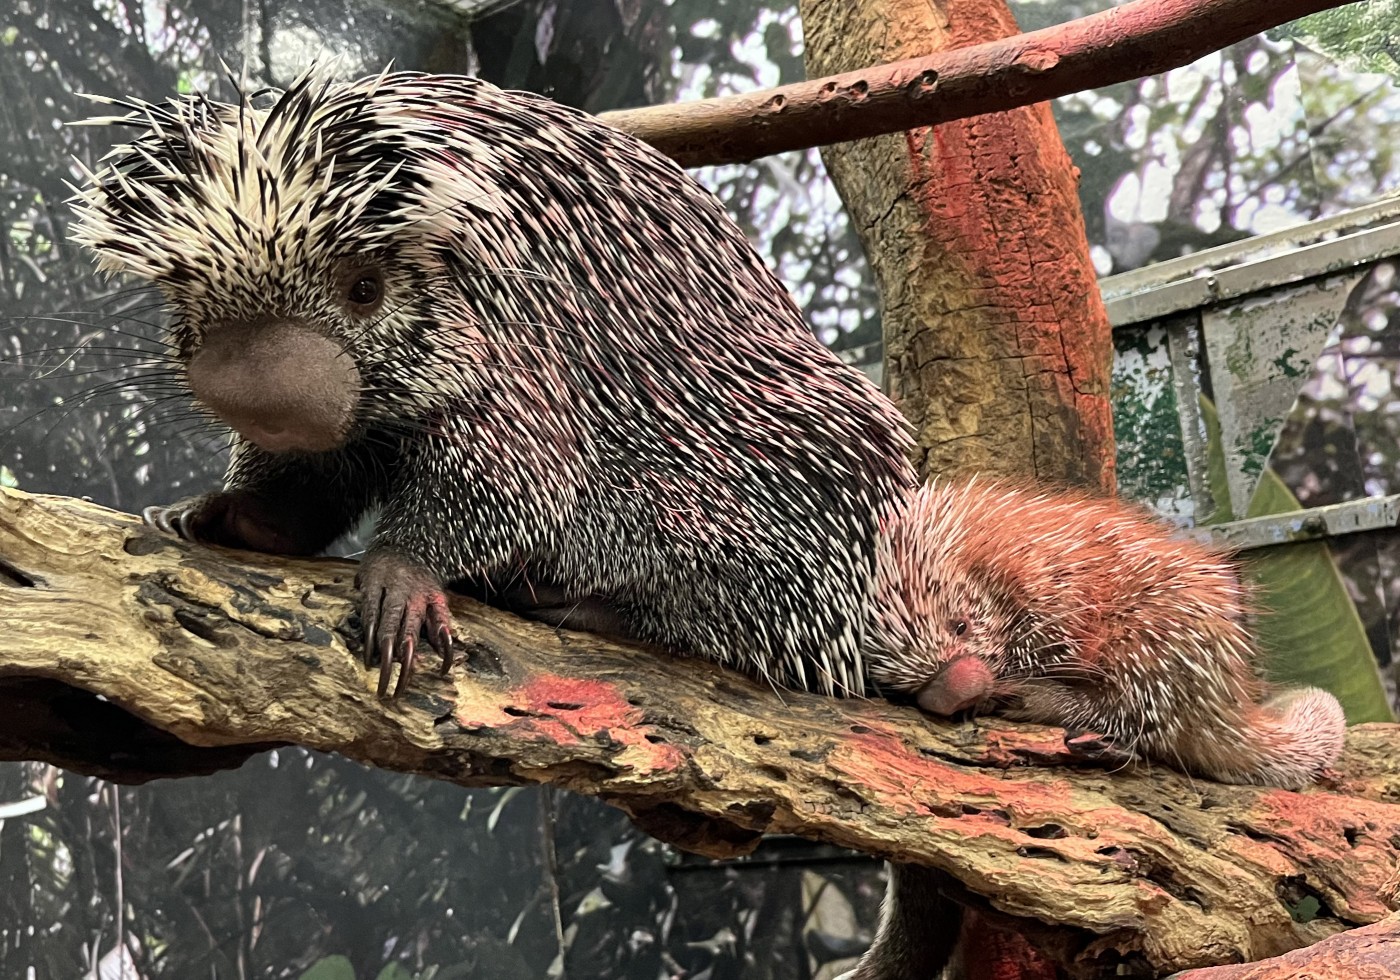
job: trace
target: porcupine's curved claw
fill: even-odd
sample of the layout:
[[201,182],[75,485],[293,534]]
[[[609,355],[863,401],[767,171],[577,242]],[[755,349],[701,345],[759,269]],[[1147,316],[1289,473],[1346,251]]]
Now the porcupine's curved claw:
[[1125,766],[1135,758],[1132,753],[1122,748],[1112,736],[1094,732],[1067,729],[1064,738],[1064,744],[1070,755],[1077,759],[1109,767]]
[[361,593],[365,664],[369,668],[377,651],[380,663],[378,695],[386,696],[394,662],[400,663],[400,674],[391,697],[396,697],[404,690],[416,664],[418,637],[426,629],[430,645],[443,659],[442,673],[446,674],[451,664],[451,637],[452,623],[445,592],[437,576],[413,559],[390,549],[371,550],[362,562],[356,581]]

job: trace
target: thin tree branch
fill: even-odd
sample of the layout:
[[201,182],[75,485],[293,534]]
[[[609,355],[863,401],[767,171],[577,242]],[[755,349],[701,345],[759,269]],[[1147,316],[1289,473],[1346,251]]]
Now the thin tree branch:
[[747,162],[771,154],[865,138],[1028,105],[1076,92],[1160,73],[1299,17],[1344,5],[1333,0],[1136,0],[1060,25],[973,46],[747,94],[602,113],[601,119],[650,143],[687,167]]
[[399,702],[376,699],[374,678],[359,662],[351,564],[333,560],[290,560],[190,545],[145,528],[136,519],[81,501],[0,490],[0,759],[36,759],[118,780],[208,772],[280,743],[338,752],[369,765],[477,786],[547,783],[596,796],[627,811],[647,832],[700,854],[730,855],[751,849],[763,833],[788,833],[936,868],[959,880],[966,901],[1050,933],[1071,977],[1103,976],[1117,962],[1158,972],[1271,956],[1387,915],[1392,900],[1382,897],[1400,838],[1400,731],[1395,725],[1354,728],[1336,783],[1304,793],[1216,785],[1153,767],[1117,772],[1071,766],[1059,730],[1000,722],[954,725],[926,719],[910,708],[768,690],[724,669],[528,623],[464,600],[453,605],[463,642],[450,678],[424,668]]

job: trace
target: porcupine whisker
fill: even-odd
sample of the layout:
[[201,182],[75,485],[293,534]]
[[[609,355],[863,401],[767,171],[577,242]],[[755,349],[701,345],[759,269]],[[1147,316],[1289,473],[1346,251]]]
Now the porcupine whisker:
[[71,400],[74,405],[82,406],[92,399],[114,392],[174,389],[185,390],[182,383],[174,372],[152,370],[136,375],[128,375],[86,387],[75,393]]
[[153,363],[180,363],[173,355],[161,350],[151,350],[115,345],[98,345],[88,342],[74,345],[58,345],[41,348],[27,348],[13,355],[0,357],[0,363],[17,364],[27,358],[47,357],[51,355],[62,355],[65,360],[72,360],[81,355],[100,355],[107,357],[130,359],[136,357],[148,359]]
[[[167,377],[178,383],[183,383],[180,375],[162,368],[162,362],[146,360],[135,362],[88,367],[75,367],[71,370],[59,373],[62,364],[29,374],[22,379],[36,385],[48,385],[62,381],[110,376],[115,375],[117,385],[129,380],[133,382]],[[81,390],[73,396],[81,395]],[[12,362],[12,366],[20,366]]]
[[176,417],[176,421],[186,423],[167,430],[172,440],[182,441],[187,445],[192,445],[197,441],[205,441],[218,444],[221,451],[228,448],[231,443],[230,432],[215,421],[200,415],[185,414]]
[[[109,427],[113,429],[142,426],[152,429],[165,429],[171,421],[178,422],[200,410],[193,405],[187,390],[175,387],[151,387],[141,391],[146,396],[137,401],[122,403],[119,411],[110,418]],[[163,414],[154,420],[146,418],[149,413],[159,409]],[[178,413],[172,412],[171,405],[178,407]],[[203,416],[209,418],[207,411]]]
[[52,434],[53,430],[73,413],[87,406],[93,399],[114,391],[124,391],[129,389],[142,390],[143,379],[124,378],[90,387],[76,394],[73,398],[56,405],[45,405],[18,422],[6,432],[11,432],[42,417],[47,413],[61,408],[65,410],[56,420],[45,437]]
[[[40,348],[18,348],[14,354],[5,356],[4,361],[14,363],[28,356],[43,354],[65,354],[71,357],[87,352],[125,355],[129,352],[155,358],[174,359],[174,352],[166,346],[140,345],[147,343],[146,338],[134,333],[123,334],[121,330],[113,326],[96,327],[74,320],[66,320],[54,317],[42,318],[57,323],[69,323],[75,326],[86,327],[89,336],[71,344],[54,344]],[[123,336],[140,343],[124,344],[96,344],[93,339],[104,334],[115,334],[119,337]]]
[[[130,289],[120,290],[107,296],[92,309],[65,309],[47,310],[41,314],[7,314],[4,319],[69,322],[79,325],[102,327],[114,317],[114,311],[106,307],[118,306],[121,302],[142,294],[151,294],[150,287],[138,287]],[[165,299],[153,299],[149,302],[126,306],[115,314],[117,322],[129,319],[158,329],[158,325],[137,319],[132,313],[143,313],[169,307]],[[158,342],[157,338],[149,338]]]
[[[62,424],[84,407],[89,399],[84,399],[75,403],[58,406],[46,406],[4,430],[3,435],[10,435],[25,425],[33,422],[60,407],[65,409],[53,422],[38,440],[41,444],[51,439]],[[138,413],[148,407],[149,403],[157,403],[164,399],[175,399],[187,396],[180,392],[143,402],[130,403],[132,411],[121,418],[110,420],[104,428],[102,440],[104,446],[109,445],[117,429],[130,426],[139,422]],[[163,428],[166,420],[162,418],[161,423]]]
[[109,412],[101,429],[105,445],[113,445],[123,433],[130,437],[140,434],[163,433],[166,443],[178,438],[182,423],[197,416],[184,392],[170,391],[163,393],[149,394],[139,402],[123,405],[116,411]]
[[[133,360],[123,363],[73,369],[64,373],[57,373],[71,358],[67,358],[64,362],[60,362],[49,368],[45,368],[30,375],[26,380],[33,382],[51,382],[104,375],[116,373],[120,375],[120,380],[130,377],[132,372],[140,371],[143,378],[149,376],[146,372],[154,372],[163,365],[164,361],[145,358],[139,361]],[[179,377],[183,375],[172,371],[163,371],[159,374],[167,374],[171,377]]]
[[156,331],[161,328],[157,323],[125,315],[113,321],[94,322],[98,314],[92,314],[93,320],[79,318],[79,313],[66,314],[61,311],[52,311],[45,314],[10,314],[0,318],[4,320],[20,322],[55,323],[89,328],[93,333],[115,333],[166,347],[173,346],[154,337],[142,333],[124,332],[119,328],[119,323],[128,322],[137,323]]

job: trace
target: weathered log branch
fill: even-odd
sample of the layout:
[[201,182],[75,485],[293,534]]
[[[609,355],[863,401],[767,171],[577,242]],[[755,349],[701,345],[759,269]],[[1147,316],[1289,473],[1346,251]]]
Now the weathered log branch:
[[[939,724],[898,706],[772,692],[706,663],[682,661],[528,623],[463,600],[453,607],[467,641],[449,679],[426,669],[399,703],[381,702],[359,661],[351,601],[353,565],[335,560],[285,560],[185,545],[93,503],[0,490],[0,759],[37,759],[119,780],[209,772],[273,745],[292,743],[342,754],[375,766],[476,785],[549,783],[607,799],[662,839],[711,856],[741,853],[766,832],[784,832],[936,867],[959,879],[968,899],[990,910],[1067,928],[1059,948],[1077,976],[1099,976],[1121,961],[1162,971],[1271,956],[1388,914],[1382,890],[1395,865],[1400,828],[1400,742],[1395,725],[1357,728],[1334,786],[1301,793],[1217,786],[1158,769],[1115,773],[1069,766],[1056,729]],[[1319,916],[1300,924],[1289,913],[1310,896],[1319,903]]]
[[1067,23],[1009,38],[752,93],[602,113],[601,119],[650,143],[687,167],[748,162],[770,154],[850,141],[1023,106],[1172,69],[1268,29],[1315,12],[1344,5],[1336,0],[1135,0]]
[[1400,915],[1393,915],[1377,923],[1326,939],[1312,946],[1260,962],[1186,971],[1172,980],[1332,980],[1391,980],[1400,975]]

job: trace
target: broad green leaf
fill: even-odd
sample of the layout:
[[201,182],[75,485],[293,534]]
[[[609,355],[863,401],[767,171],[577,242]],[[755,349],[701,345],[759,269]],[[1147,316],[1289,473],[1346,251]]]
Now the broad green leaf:
[[414,980],[415,975],[400,964],[396,963],[390,963],[383,968],[376,978],[376,980]]
[[320,960],[300,976],[299,980],[356,980],[353,966],[347,957],[336,954]]
[[1400,16],[1400,3],[1395,0],[1368,0],[1318,12],[1272,29],[1267,33],[1274,39],[1293,39],[1354,70],[1387,74],[1393,77],[1400,77],[1400,62],[1396,58],[1393,40],[1397,20]]
[[[1323,687],[1339,697],[1350,723],[1394,720],[1363,625],[1329,548],[1322,540],[1254,550],[1239,557],[1248,579],[1257,589],[1257,600],[1262,608],[1255,630],[1265,655],[1264,673],[1272,680],[1284,686],[1307,685]],[[1214,523],[1231,519],[1218,417],[1212,402],[1200,399],[1208,437],[1208,481],[1218,509],[1200,523]],[[1302,510],[1296,498],[1271,469],[1266,468],[1250,501],[1246,518]]]

